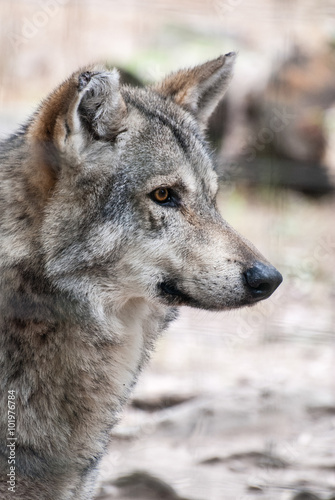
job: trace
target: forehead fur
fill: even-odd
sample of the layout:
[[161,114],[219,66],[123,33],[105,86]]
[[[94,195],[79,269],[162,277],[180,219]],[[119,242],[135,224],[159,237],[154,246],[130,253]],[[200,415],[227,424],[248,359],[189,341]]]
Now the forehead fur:
[[[163,97],[149,87],[142,89],[123,86],[121,92],[128,109],[129,116],[135,113],[137,118],[138,126],[143,132],[141,139],[148,145],[148,151],[144,148],[149,155],[161,160],[157,165],[157,174],[169,174],[179,170],[178,165],[183,168],[183,174],[187,173],[185,168],[200,180],[204,180],[210,192],[214,195],[217,189],[217,177],[214,169],[211,152],[203,134],[193,116],[187,111],[176,104],[171,99]],[[167,170],[162,172],[162,168]]]

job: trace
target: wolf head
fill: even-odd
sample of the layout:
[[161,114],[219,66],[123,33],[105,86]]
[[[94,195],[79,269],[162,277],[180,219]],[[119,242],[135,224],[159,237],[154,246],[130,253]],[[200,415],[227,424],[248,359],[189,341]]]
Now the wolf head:
[[116,307],[133,298],[142,298],[165,306],[186,305],[213,310],[219,310],[244,306],[269,297],[281,282],[282,277],[249,242],[237,233],[221,216],[216,208],[217,177],[214,171],[211,152],[204,138],[204,132],[209,117],[223,96],[231,79],[235,53],[230,53],[198,66],[172,74],[157,85],[141,89],[120,85],[118,72],[89,67],[74,74],[45,100],[29,125],[28,134],[34,161],[30,168],[29,181],[37,199],[43,200],[43,214],[40,232],[47,276],[59,288],[66,288],[71,281],[86,294],[85,289],[104,291],[105,300]]

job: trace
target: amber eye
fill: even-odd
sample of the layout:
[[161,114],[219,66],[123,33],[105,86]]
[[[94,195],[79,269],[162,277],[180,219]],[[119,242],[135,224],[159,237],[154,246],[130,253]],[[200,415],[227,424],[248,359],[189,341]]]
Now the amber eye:
[[152,201],[153,201],[159,205],[166,207],[178,207],[180,203],[180,201],[178,195],[173,188],[163,187],[159,187],[151,192],[149,195]]
[[169,201],[170,195],[169,190],[166,188],[160,187],[162,188],[157,188],[153,193],[153,198],[156,202],[161,203],[165,203]]

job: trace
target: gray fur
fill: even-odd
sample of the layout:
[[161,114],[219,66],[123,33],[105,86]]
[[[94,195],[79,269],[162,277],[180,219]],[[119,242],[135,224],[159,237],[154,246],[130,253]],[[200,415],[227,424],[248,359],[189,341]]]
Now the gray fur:
[[[193,70],[191,84],[188,71],[178,73],[178,101],[171,89],[172,76],[156,88],[136,89],[120,86],[117,70],[86,69],[76,73],[51,94],[24,128],[0,145],[0,382],[1,386],[0,455],[0,498],[22,500],[85,500],[93,497],[99,461],[106,452],[110,431],[116,422],[142,367],[149,357],[157,337],[176,315],[176,307],[183,304],[211,310],[222,310],[253,303],[243,273],[257,261],[266,262],[262,256],[221,218],[215,206],[217,183],[210,152],[202,132],[204,117],[209,115],[222,96],[230,79],[233,53]],[[7,398],[9,390],[15,390],[15,493],[8,491]],[[175,206],[163,206],[153,201],[152,192],[161,186],[173,189]],[[188,98],[183,102],[182,85]]]

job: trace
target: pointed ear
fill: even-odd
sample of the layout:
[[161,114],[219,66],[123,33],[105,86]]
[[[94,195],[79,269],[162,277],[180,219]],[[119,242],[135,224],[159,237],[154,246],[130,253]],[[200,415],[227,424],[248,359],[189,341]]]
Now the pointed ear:
[[118,70],[114,69],[112,71],[92,72],[87,71],[80,74],[78,80],[78,88],[80,95],[80,102],[78,103],[77,112],[81,120],[96,139],[102,139],[112,141],[121,132],[126,112],[126,106],[120,92],[120,76]]
[[47,199],[52,192],[60,171],[61,165],[64,160],[69,164],[73,166],[81,164],[81,154],[87,145],[93,140],[101,140],[112,141],[124,127],[124,121],[126,117],[126,106],[120,93],[119,74],[116,69],[109,71],[103,69],[89,68],[75,73],[52,93],[42,104],[30,123],[27,130],[28,141],[32,148],[32,160],[26,168],[26,175],[29,183],[34,192],[43,199]]
[[126,113],[126,107],[120,92],[119,72],[115,69],[111,71],[102,69],[87,69],[75,73],[51,94],[41,106],[30,127],[30,136],[36,141],[54,146],[59,152],[64,152],[69,144],[79,151],[81,146],[89,139],[104,140],[109,141],[115,139],[121,129]]
[[211,115],[228,88],[232,75],[236,55],[233,51],[227,54],[190,69],[181,70],[168,76],[160,83],[153,87],[160,94],[175,101],[177,104],[191,112],[197,119],[201,127],[205,128]]

